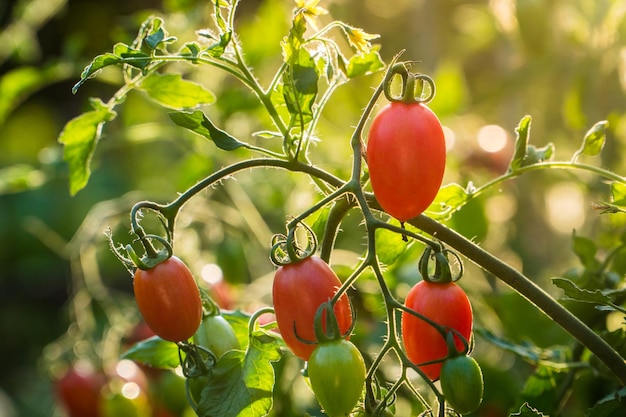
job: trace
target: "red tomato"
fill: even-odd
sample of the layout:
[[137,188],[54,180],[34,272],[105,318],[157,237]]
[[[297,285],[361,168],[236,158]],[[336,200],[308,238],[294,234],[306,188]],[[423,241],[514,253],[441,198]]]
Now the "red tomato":
[[[316,345],[303,343],[295,336],[311,341],[315,341],[314,318],[319,307],[333,297],[341,283],[334,271],[320,258],[316,256],[311,256],[299,262],[282,266],[276,271],[273,284],[273,299],[277,325],[286,344],[297,356],[305,360],[309,358]],[[352,323],[352,314],[348,297],[344,294],[334,306],[334,310],[340,330],[343,334],[348,331]]]
[[426,106],[420,103],[405,104],[400,102],[393,102],[384,107],[374,118],[370,130],[366,153],[372,187],[377,200],[385,211],[400,221],[406,221],[419,215],[432,203],[441,185],[445,168],[446,154],[444,134],[437,116]]
[[137,269],[134,275],[134,289],[137,305],[145,321],[155,333],[163,339],[175,342],[186,340],[193,336],[201,323],[202,315],[202,303],[197,285],[189,268],[179,259],[173,256],[149,270]]
[[76,367],[71,367],[55,384],[55,390],[58,398],[66,412],[71,417],[100,417],[99,409],[100,395],[101,390],[105,383],[104,375],[96,372],[92,368]]
[[[471,335],[473,319],[471,306],[468,298],[464,291],[453,282],[441,284],[421,281],[410,290],[405,301],[407,307],[439,324],[448,328],[457,330],[468,342]],[[445,358],[448,353],[447,345],[443,336],[432,326],[426,322],[408,313],[402,312],[402,337],[407,356],[413,363],[417,364]],[[439,379],[442,363],[436,363],[419,367],[431,380]],[[462,352],[464,345],[459,336],[455,334],[455,347]]]

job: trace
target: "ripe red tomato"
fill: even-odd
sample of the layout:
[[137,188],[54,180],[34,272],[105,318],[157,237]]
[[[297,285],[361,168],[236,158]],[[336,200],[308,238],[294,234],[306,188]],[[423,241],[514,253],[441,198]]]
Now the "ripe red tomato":
[[[407,307],[439,324],[448,328],[457,330],[468,342],[471,335],[473,319],[470,302],[464,291],[456,283],[433,283],[426,281],[421,281],[410,290],[405,301]],[[417,364],[445,358],[448,353],[447,345],[444,337],[432,326],[426,322],[406,312],[402,312],[402,337],[407,356],[413,363]],[[439,379],[442,363],[436,363],[419,367],[431,380]],[[462,351],[464,346],[459,336],[455,335],[455,345],[458,351]]]
[[202,321],[202,303],[197,285],[189,268],[179,259],[173,256],[149,270],[137,269],[134,275],[134,291],[137,304],[144,319],[156,335],[166,340],[176,342],[186,340],[193,336]]
[[[282,266],[276,272],[273,284],[273,299],[277,325],[286,344],[297,356],[305,360],[309,358],[316,345],[303,343],[295,336],[311,341],[315,341],[314,322],[315,314],[320,306],[334,296],[341,283],[334,271],[320,258],[316,256],[310,256],[302,261]],[[344,294],[334,306],[334,310],[340,330],[343,334],[348,331],[352,323],[352,314],[348,297]]]
[[400,221],[406,221],[419,215],[432,203],[441,185],[445,168],[446,150],[443,129],[437,117],[426,105],[419,103],[406,104],[399,102],[392,102],[383,108],[374,118],[370,128],[366,154],[372,188],[377,200],[385,211]]
[[99,407],[101,390],[105,383],[105,379],[104,375],[97,372],[90,368],[80,367],[72,367],[58,380],[55,383],[55,389],[57,397],[65,410],[70,417],[100,417],[100,412]]

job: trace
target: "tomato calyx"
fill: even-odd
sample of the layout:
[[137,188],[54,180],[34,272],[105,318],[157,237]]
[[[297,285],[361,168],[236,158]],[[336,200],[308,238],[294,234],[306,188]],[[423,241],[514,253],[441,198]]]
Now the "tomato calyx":
[[[408,62],[399,62],[391,66],[386,73],[383,83],[383,92],[386,98],[391,102],[401,102],[407,104],[428,103],[434,98],[435,92],[435,85],[433,79],[424,74],[410,72],[408,66]],[[395,76],[400,76],[401,80],[401,89],[399,95],[395,95],[391,92]]]
[[[440,247],[436,249],[430,246],[426,246],[418,262],[419,272],[424,280],[432,283],[443,284],[457,281],[463,276],[463,265],[459,256],[453,251]],[[454,259],[455,268],[454,274],[447,255],[452,255]],[[431,265],[431,261],[434,262],[434,267]]]
[[303,338],[298,335],[295,321],[294,324],[294,332],[297,339],[301,342],[307,344],[314,345],[336,341],[343,339],[347,339],[354,329],[356,323],[356,319],[354,309],[351,308],[352,319],[350,327],[348,329],[345,333],[341,333],[340,327],[334,311],[333,301],[329,300],[328,301],[319,306],[314,319],[314,324],[315,340],[308,340]]
[[[270,255],[271,262],[279,267],[302,261],[315,253],[318,246],[317,237],[311,228],[300,220],[296,219],[287,225],[288,230],[287,235],[277,234],[272,237]],[[304,239],[306,243],[301,243],[298,239],[298,230],[305,234]]]
[[[215,354],[205,347],[180,341],[179,345],[179,356],[183,374],[187,378],[194,378],[209,375],[212,369],[215,365],[218,359]],[[186,353],[183,360],[182,353]]]

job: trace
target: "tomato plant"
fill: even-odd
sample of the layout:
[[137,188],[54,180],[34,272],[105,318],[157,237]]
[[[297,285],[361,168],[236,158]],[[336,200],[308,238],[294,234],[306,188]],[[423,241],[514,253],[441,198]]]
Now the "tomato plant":
[[133,287],[137,304],[143,318],[153,331],[163,339],[175,342],[186,340],[193,336],[199,327],[202,319],[202,303],[197,285],[189,268],[179,259],[173,256],[148,270],[137,269],[134,275]]
[[236,335],[232,327],[224,317],[220,315],[209,315],[204,317],[200,326],[193,337],[193,342],[210,350],[215,356],[217,360],[226,352],[233,349],[240,349],[240,345]]
[[90,368],[74,366],[68,369],[62,377],[56,381],[55,386],[56,394],[64,408],[70,417],[100,417],[100,412],[99,406],[100,400],[100,393],[105,383],[105,379],[104,375],[95,371]]
[[307,370],[313,392],[325,413],[331,417],[347,416],[355,407],[363,390],[366,370],[363,358],[357,347],[351,342],[344,339],[323,342],[317,345],[309,358]]
[[476,410],[482,401],[484,385],[482,372],[476,360],[470,356],[460,355],[446,360],[441,369],[441,376],[440,381],[443,394],[446,400],[453,409],[462,414],[470,413]]
[[446,158],[446,148],[443,130],[438,118],[425,104],[418,102],[390,102],[373,119],[369,133],[366,154],[372,188],[377,200],[385,211],[400,221],[406,221],[419,215],[431,204],[437,194],[442,182]]
[[[469,342],[471,334],[473,319],[471,306],[468,298],[464,291],[455,283],[437,283],[425,281],[420,281],[409,292],[405,301],[405,307],[424,316],[447,329],[453,329]],[[413,363],[417,364],[444,359],[448,354],[448,347],[444,336],[431,324],[405,311],[402,314],[402,337],[407,356]],[[425,364],[419,367],[432,381],[439,378],[442,363]],[[464,344],[458,334],[454,334],[455,347],[461,352],[464,348]]]
[[[274,276],[272,293],[277,324],[283,338],[288,347],[300,358],[307,360],[316,346],[300,340],[315,341],[314,321],[315,315],[319,307],[333,297],[342,284],[337,276],[327,263],[317,256],[313,255],[301,261],[279,267]],[[348,297],[344,294],[335,304],[334,309],[340,331],[344,334],[352,325],[352,313]]]

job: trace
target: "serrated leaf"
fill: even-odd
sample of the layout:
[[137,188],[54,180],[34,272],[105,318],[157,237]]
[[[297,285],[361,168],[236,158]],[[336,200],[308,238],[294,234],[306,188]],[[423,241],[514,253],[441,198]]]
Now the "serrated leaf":
[[527,403],[525,403],[520,407],[519,412],[512,414],[510,414],[510,417],[546,417],[545,415],[536,409],[532,407]]
[[81,114],[68,122],[59,136],[58,142],[64,145],[63,158],[68,164],[69,168],[70,194],[74,195],[86,185],[90,176],[90,164],[97,142],[100,137],[102,128],[105,123],[115,118],[116,113],[103,105],[96,104],[96,108],[94,110]]
[[144,79],[141,84],[140,89],[146,92],[150,97],[166,107],[177,109],[193,108],[203,104],[210,104],[214,102],[215,98],[214,94],[207,90],[201,85],[191,81],[182,79],[181,74],[161,74],[153,73]]
[[563,290],[566,297],[572,300],[601,305],[609,305],[612,303],[612,299],[600,290],[591,291],[578,287],[575,283],[568,279],[559,277],[556,277],[552,279],[553,284]]
[[243,147],[247,145],[232,136],[216,127],[206,116],[202,111],[198,110],[193,112],[170,112],[169,116],[173,122],[198,134],[214,142],[219,149],[230,151]]
[[380,70],[385,67],[385,64],[377,51],[369,51],[371,52],[352,56],[349,61],[346,70],[346,75],[350,78],[373,73]]
[[219,416],[224,417],[257,417],[266,416],[272,408],[273,402],[272,394],[275,380],[275,375],[272,363],[280,360],[281,356],[280,346],[274,337],[262,331],[255,331],[251,337],[249,346],[245,353],[241,351],[229,351],[220,358],[212,370],[207,383],[202,390],[197,410],[199,417]]
[[608,121],[600,121],[590,128],[585,135],[580,149],[574,154],[573,163],[580,155],[595,156],[600,154],[604,146],[606,139],[606,131],[608,127]]
[[85,68],[81,74],[81,78],[72,88],[72,93],[76,94],[77,90],[89,79],[93,77],[98,71],[105,67],[118,64],[122,62],[122,58],[112,53],[106,53],[101,55],[96,56]]
[[177,344],[162,339],[157,336],[154,336],[134,345],[122,355],[122,358],[129,359],[154,368],[165,369],[173,369],[180,365],[180,360]]
[[551,349],[544,349],[529,343],[525,343],[519,344],[496,335],[492,332],[483,328],[476,328],[475,333],[487,341],[504,350],[511,352],[532,364],[540,364],[554,368],[563,369],[567,369],[567,358],[569,354],[568,348],[558,347]]

